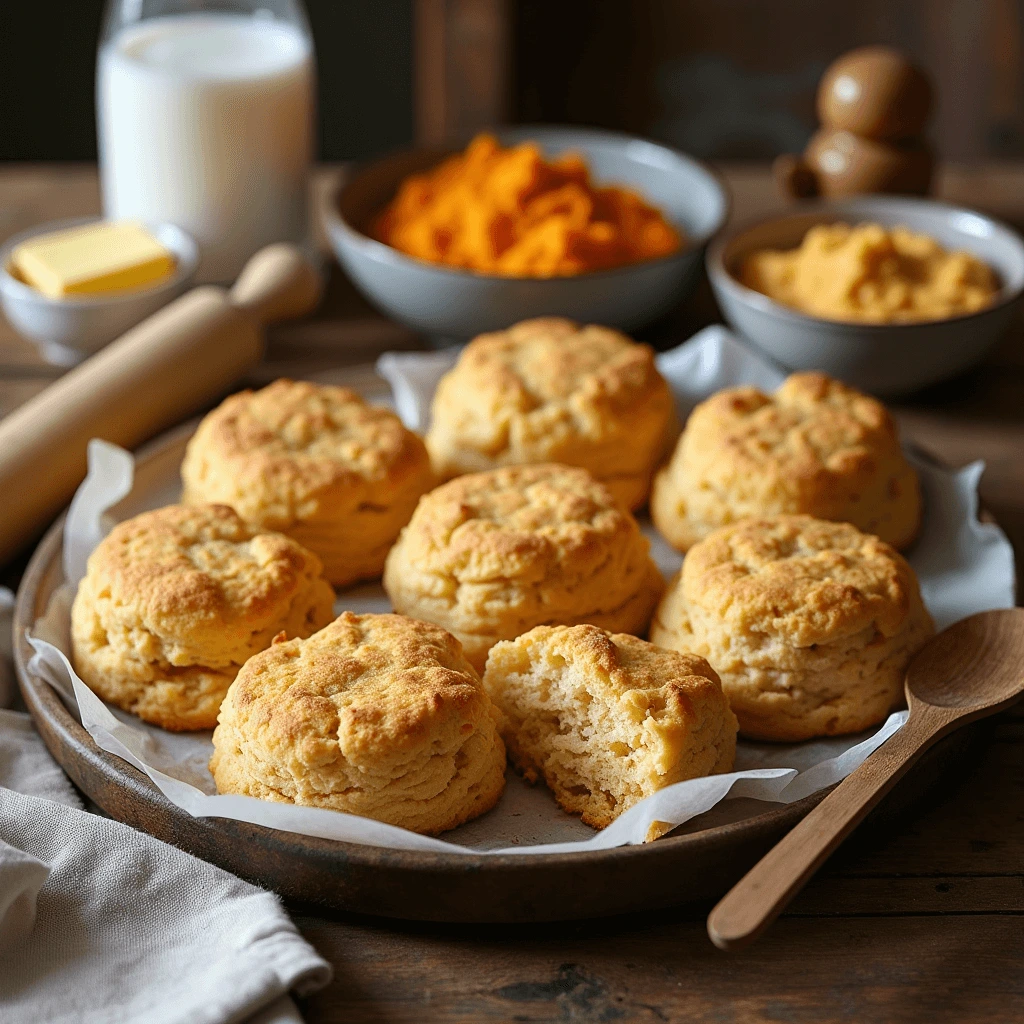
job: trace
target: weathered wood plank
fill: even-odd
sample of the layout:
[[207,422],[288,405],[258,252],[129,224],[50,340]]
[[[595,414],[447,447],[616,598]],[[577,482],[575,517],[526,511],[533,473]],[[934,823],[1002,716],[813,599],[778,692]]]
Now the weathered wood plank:
[[826,876],[806,889],[792,902],[786,916],[811,917],[884,916],[931,914],[1024,913],[1024,863],[1018,873],[997,876],[869,877]]
[[597,1021],[643,1024],[667,1022],[826,1024],[833,1021],[908,1024],[929,1020],[965,1023],[1015,1020],[1024,990],[1024,968],[1020,955],[1024,917],[1004,915],[889,918],[782,918],[764,941],[737,955],[721,954],[707,940],[702,919],[588,923],[566,928],[546,926],[541,934],[509,930],[485,933],[424,928],[392,929],[352,923],[299,919],[304,934],[336,965],[332,986],[303,1004],[308,1019],[323,1024],[394,1024]]

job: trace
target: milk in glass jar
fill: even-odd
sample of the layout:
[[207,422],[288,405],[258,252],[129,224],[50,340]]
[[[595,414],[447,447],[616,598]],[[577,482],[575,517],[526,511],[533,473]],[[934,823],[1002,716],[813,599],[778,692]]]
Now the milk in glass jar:
[[254,251],[274,241],[304,242],[309,230],[308,186],[314,134],[315,68],[311,37],[300,0],[110,0],[98,58],[97,95],[100,167],[104,213],[109,218],[173,223],[190,233],[201,247],[200,279],[209,282],[231,282]]

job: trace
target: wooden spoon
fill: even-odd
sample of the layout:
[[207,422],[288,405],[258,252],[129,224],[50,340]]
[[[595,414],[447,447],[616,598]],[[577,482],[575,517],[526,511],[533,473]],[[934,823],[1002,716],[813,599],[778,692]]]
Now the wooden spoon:
[[934,637],[913,659],[907,671],[905,686],[910,715],[906,724],[862,763],[748,872],[715,907],[706,922],[710,938],[721,950],[739,949],[759,936],[775,919],[818,868],[925,751],[940,738],[970,722],[995,713],[1015,702],[1024,692],[1024,608],[980,612],[953,625]]

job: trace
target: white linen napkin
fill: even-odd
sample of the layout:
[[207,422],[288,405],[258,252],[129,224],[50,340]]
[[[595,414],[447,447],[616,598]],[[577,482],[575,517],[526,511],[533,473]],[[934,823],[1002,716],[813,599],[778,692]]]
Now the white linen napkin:
[[[0,1020],[29,1024],[229,1024],[246,1021],[262,1024],[300,1024],[301,1018],[288,992],[306,993],[327,984],[332,969],[298,933],[277,897],[126,825],[85,811],[73,787],[45,748],[28,715],[0,709]],[[0,620],[0,636],[8,643],[11,593],[0,591],[0,614],[7,609],[6,621]],[[5,658],[0,654],[0,675],[9,674]]]

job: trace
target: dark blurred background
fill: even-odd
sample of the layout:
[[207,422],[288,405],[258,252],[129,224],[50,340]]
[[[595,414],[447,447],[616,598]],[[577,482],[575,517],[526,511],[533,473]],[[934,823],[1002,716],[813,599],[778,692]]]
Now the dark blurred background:
[[[858,0],[857,4],[817,0],[306,0],[319,62],[321,156],[329,160],[369,157],[419,138],[460,140],[480,124],[496,119],[587,123],[647,134],[709,159],[758,159],[801,148],[814,127],[813,92],[823,68],[840,52],[866,42],[886,42],[905,48],[936,77],[940,101],[931,133],[943,157],[961,161],[1024,156],[1024,0]],[[6,0],[0,46],[0,160],[95,160],[93,77],[103,0]]]

